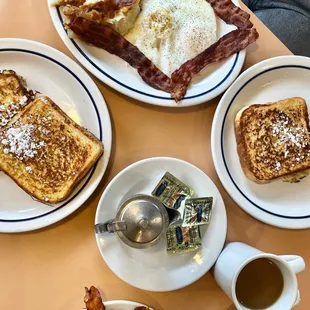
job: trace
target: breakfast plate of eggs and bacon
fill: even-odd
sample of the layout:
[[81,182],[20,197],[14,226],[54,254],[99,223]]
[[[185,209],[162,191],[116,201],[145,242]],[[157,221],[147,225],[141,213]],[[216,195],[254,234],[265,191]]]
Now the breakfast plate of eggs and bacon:
[[239,74],[244,62],[246,47],[258,39],[258,33],[249,19],[250,15],[241,9],[237,0],[76,0],[49,0],[51,17],[59,34],[74,56],[94,75],[109,86],[130,97],[151,104],[173,107],[181,107],[199,104],[212,99],[226,90]]

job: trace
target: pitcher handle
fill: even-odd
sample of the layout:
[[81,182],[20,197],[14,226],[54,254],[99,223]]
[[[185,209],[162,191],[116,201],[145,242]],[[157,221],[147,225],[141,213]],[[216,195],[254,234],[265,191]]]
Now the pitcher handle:
[[303,258],[299,256],[295,255],[280,255],[279,257],[286,261],[290,266],[293,270],[295,274],[297,274],[305,269],[305,262]]
[[104,223],[100,223],[95,225],[95,232],[96,234],[100,234],[106,232],[113,233],[117,231],[123,231],[127,230],[127,227],[126,222],[110,220]]

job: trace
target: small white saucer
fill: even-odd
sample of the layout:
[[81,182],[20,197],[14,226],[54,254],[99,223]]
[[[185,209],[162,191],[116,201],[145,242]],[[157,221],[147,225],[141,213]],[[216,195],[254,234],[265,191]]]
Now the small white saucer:
[[[104,304],[106,308],[106,310],[133,310],[137,307],[139,307],[143,306],[147,307],[147,306],[136,302],[121,300],[116,300],[112,301],[104,302]],[[152,310],[151,307],[150,310]]]
[[199,251],[177,256],[167,255],[164,237],[154,248],[139,250],[130,248],[120,241],[117,235],[107,233],[96,236],[98,247],[103,258],[111,270],[121,279],[131,285],[141,289],[152,291],[168,291],[180,289],[198,280],[212,267],[221,251],[226,237],[227,223],[225,207],[219,191],[209,177],[202,171],[191,164],[181,160],[172,158],[159,158],[146,159],[133,164],[122,171],[113,179],[104,192],[100,200],[97,210],[95,224],[104,222],[114,218],[118,208],[123,201],[138,193],[150,194],[160,180],[164,173],[168,171],[195,190],[195,197],[213,196],[215,200],[210,226],[201,226],[202,246]]

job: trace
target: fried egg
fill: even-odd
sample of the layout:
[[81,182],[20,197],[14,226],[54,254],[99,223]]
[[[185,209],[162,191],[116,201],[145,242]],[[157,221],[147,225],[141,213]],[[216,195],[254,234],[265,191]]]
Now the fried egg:
[[169,76],[177,69],[188,60],[196,56],[217,41],[216,28],[216,16],[210,4],[205,0],[141,0],[142,9],[133,27],[125,37],[129,41],[136,46],[158,67]]

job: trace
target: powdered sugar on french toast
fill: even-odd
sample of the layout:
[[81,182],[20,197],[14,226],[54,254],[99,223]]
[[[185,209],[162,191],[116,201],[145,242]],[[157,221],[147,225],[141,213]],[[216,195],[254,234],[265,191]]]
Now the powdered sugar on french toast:
[[0,104],[0,127],[7,125],[8,122],[20,111],[21,107],[25,106],[28,100],[27,95],[26,97],[25,95],[20,98],[19,102],[15,103],[16,102],[10,102],[8,105]]
[[275,146],[281,145],[282,144],[291,143],[298,147],[299,148],[303,148],[307,145],[308,141],[308,134],[305,129],[304,127],[298,127],[294,126],[295,124],[292,126],[289,125],[289,119],[285,116],[280,115],[284,118],[281,118],[279,123],[275,124],[272,129],[273,135],[277,137],[278,139]]
[[[303,161],[306,156],[310,156],[309,152],[305,155],[302,151],[309,143],[309,134],[305,128],[305,127],[296,126],[296,124],[291,122],[287,115],[284,112],[280,111],[279,116],[278,122],[272,125],[272,135],[274,138],[273,145],[275,149],[282,149],[284,153],[285,160],[290,154],[291,146],[296,150],[300,149],[300,153],[293,154],[295,159],[298,163]],[[281,164],[277,161],[275,168],[277,171],[281,169]]]
[[28,166],[25,168],[28,173],[32,173],[32,167]]
[[39,143],[34,142],[33,137],[33,133],[36,127],[32,124],[22,124],[18,127],[13,127],[9,128],[5,131],[5,135],[1,142],[4,147],[4,152],[8,154],[14,154],[18,159],[22,160],[25,158],[34,158],[38,152],[38,150],[44,146]]

